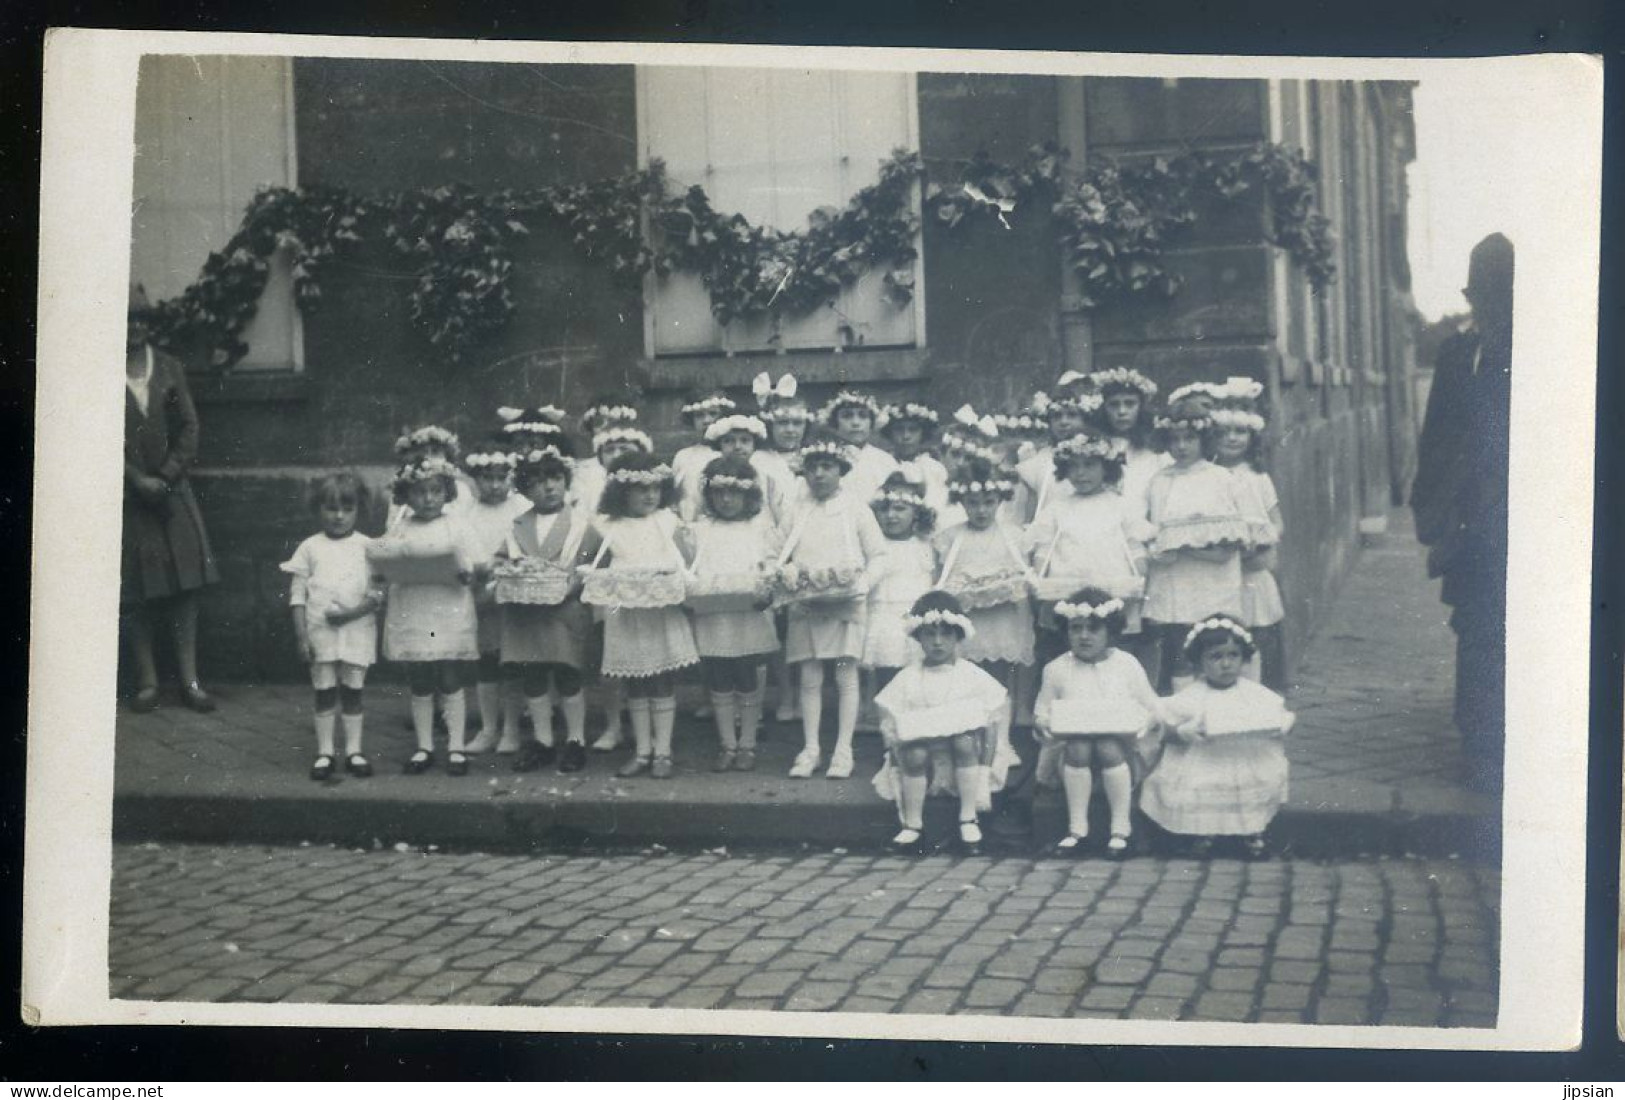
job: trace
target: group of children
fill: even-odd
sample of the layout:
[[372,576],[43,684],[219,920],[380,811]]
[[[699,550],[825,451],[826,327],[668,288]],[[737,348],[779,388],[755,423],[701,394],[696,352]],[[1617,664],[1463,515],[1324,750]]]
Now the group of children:
[[[1151,820],[1202,845],[1217,835],[1243,836],[1249,854],[1264,855],[1263,829],[1285,797],[1287,713],[1270,685],[1281,684],[1281,598],[1271,570],[1283,527],[1275,491],[1263,464],[1262,386],[1249,378],[1182,386],[1154,413],[1157,387],[1137,370],[1065,374],[1019,415],[981,416],[967,405],[946,419],[924,404],[881,405],[869,395],[843,388],[815,415],[790,377],[757,376],[749,413],[723,392],[696,394],[681,410],[695,440],[663,462],[632,406],[613,396],[596,401],[579,418],[592,452],[579,460],[560,408],[502,409],[491,447],[462,455],[455,435],[432,425],[402,436],[386,533],[371,539],[355,531],[367,490],[352,472],[321,478],[310,498],[322,526],[288,561],[295,629],[315,687],[316,780],[340,766],[334,732],[342,724],[346,772],[371,775],[362,747],[362,689],[383,621],[383,656],[405,666],[417,747],[404,766],[413,775],[436,766],[436,703],[447,733],[444,769],[465,775],[471,754],[512,753],[516,770],[580,771],[587,761],[585,679],[602,677],[609,723],[594,749],[618,749],[626,712],[633,748],[618,774],[671,777],[676,675],[697,664],[718,732],[715,771],[753,770],[768,668],[778,678],[778,718],[800,723],[804,741],[789,776],[850,778],[859,712],[872,700],[888,750],[876,788],[899,805],[899,849],[920,845],[924,801],[930,787],[959,796],[961,844],[980,843],[979,821],[1012,765],[1011,724],[1032,725],[1043,745],[1039,774],[1060,777],[1070,820],[1058,852],[1082,851],[1097,776],[1111,811],[1106,856],[1129,854],[1134,791]],[[827,756],[822,735],[826,677],[834,679],[835,737]],[[466,686],[475,690],[481,731],[469,739]],[[520,698],[534,731],[521,735]],[[565,735],[555,747],[554,710]]]

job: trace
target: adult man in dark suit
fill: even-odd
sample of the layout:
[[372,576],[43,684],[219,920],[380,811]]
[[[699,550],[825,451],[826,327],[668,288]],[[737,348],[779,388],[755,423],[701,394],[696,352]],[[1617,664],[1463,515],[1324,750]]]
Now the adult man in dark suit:
[[1494,233],[1475,246],[1470,258],[1468,284],[1464,292],[1472,313],[1471,323],[1441,346],[1419,445],[1419,464],[1411,495],[1419,540],[1427,546],[1429,576],[1443,577],[1442,600],[1452,608],[1451,625],[1457,637],[1455,720],[1467,757],[1470,786],[1494,794],[1501,790],[1504,744],[1505,612],[1508,506],[1508,470],[1514,250],[1508,238]]

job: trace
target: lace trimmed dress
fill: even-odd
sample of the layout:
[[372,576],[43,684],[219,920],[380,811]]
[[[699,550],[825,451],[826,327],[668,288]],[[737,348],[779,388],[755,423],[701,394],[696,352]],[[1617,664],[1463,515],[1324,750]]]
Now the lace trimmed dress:
[[[680,604],[664,607],[607,609],[604,614],[605,634],[601,674],[608,677],[643,678],[666,674],[697,663],[699,656],[688,614]],[[607,568],[680,569],[685,567],[674,540],[681,521],[669,510],[663,509],[646,518],[603,518],[600,531],[609,557]]]
[[[962,657],[949,664],[929,667],[918,661],[906,665],[876,697],[884,735],[905,742],[942,743],[940,738],[912,737],[899,730],[899,715],[947,706],[963,714],[964,727],[941,736],[946,737],[962,732],[990,730],[995,744],[986,787],[978,796],[984,796],[1003,789],[1010,769],[1021,761],[1008,742],[1009,697],[1005,687],[973,662]],[[888,756],[872,783],[881,798],[896,801],[900,790],[895,766]],[[957,794],[956,776],[950,763],[943,774],[932,776],[933,786]],[[992,804],[984,797],[979,797],[979,810],[987,811]],[[933,754],[933,767],[939,767]]]
[[867,604],[867,626],[861,663],[864,668],[899,669],[924,658],[917,642],[907,633],[902,620],[917,599],[931,588],[935,567],[935,554],[928,540],[915,537],[901,540],[887,540],[887,552],[877,565]]
[[[824,502],[806,496],[796,505],[790,527],[788,561],[807,569],[858,567],[870,571],[886,552],[886,541],[866,500],[859,500],[844,484],[836,494]],[[867,622],[866,599],[861,596],[847,601],[791,605],[787,611],[785,661],[792,664],[808,660],[857,659],[862,656]]]
[[1162,702],[1165,721],[1174,728],[1204,735],[1189,744],[1166,737],[1161,758],[1141,786],[1141,808],[1152,820],[1170,832],[1194,836],[1251,835],[1263,832],[1287,798],[1289,766],[1282,738],[1295,721],[1278,694],[1250,680],[1240,679],[1231,688],[1217,689],[1201,679]]
[[[692,527],[697,553],[691,570],[697,575],[755,573],[776,559],[782,539],[765,512],[745,520],[723,521],[703,515]],[[765,610],[694,611],[693,627],[698,654],[702,657],[726,658],[768,655],[778,650],[779,643],[771,614]]]
[[[954,592],[957,581],[1025,571],[1024,535],[997,521],[986,529],[977,530],[964,523],[938,533],[932,543],[944,568],[935,585]],[[959,650],[962,657],[975,662],[1007,662],[1028,665],[1034,662],[1034,627],[1030,602],[1024,593],[1017,599],[986,608],[966,609],[976,631]]]
[[[1149,521],[1155,533],[1146,547],[1152,556],[1148,569],[1144,618],[1163,624],[1187,624],[1215,614],[1240,616],[1242,607],[1240,545],[1250,542],[1251,533],[1246,522],[1237,482],[1226,469],[1204,460],[1187,467],[1169,465],[1152,477],[1147,490]],[[1160,550],[1209,547],[1222,542],[1238,546],[1218,562],[1200,560],[1182,554],[1170,561],[1157,562],[1155,555]]]
[[[393,583],[389,585],[383,647],[386,659],[404,662],[473,661],[479,656],[474,595],[467,583]],[[472,570],[475,556],[472,536],[460,519],[444,514],[426,522],[410,514],[371,546],[374,555],[399,558],[455,556],[461,570]]]

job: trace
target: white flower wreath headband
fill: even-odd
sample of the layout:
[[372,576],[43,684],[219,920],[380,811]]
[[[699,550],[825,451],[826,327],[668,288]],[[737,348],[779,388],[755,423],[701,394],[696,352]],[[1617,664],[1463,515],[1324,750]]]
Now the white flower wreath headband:
[[457,467],[449,460],[436,456],[409,463],[398,470],[394,480],[398,484],[412,484],[442,478],[456,479]]
[[1206,382],[1193,382],[1178,388],[1169,394],[1167,403],[1170,407],[1192,397],[1203,396],[1213,400],[1218,400],[1228,396],[1229,392],[1225,386]]
[[507,452],[495,451],[470,454],[464,458],[464,464],[471,472],[499,467],[510,470],[515,464],[515,457]]
[[608,480],[625,484],[640,485],[656,484],[669,481],[674,473],[669,465],[662,463],[648,470],[618,470],[608,474]]
[[630,405],[613,405],[603,404],[590,407],[583,412],[581,420],[585,425],[600,422],[619,422],[634,421],[638,419],[638,411]]
[[1054,606],[1054,615],[1067,620],[1090,618],[1105,619],[1114,613],[1123,611],[1125,606],[1122,599],[1114,597],[1097,604],[1091,604],[1083,602],[1074,603],[1066,601],[1059,601]]
[[877,401],[869,395],[849,390],[841,390],[821,409],[820,418],[828,423],[842,407],[857,407],[866,410],[877,422],[881,415],[881,409]]
[[736,489],[742,491],[747,491],[759,487],[756,479],[752,477],[741,477],[725,474],[717,474],[703,477],[705,489]]
[[850,467],[852,463],[851,448],[841,442],[826,440],[821,440],[803,445],[799,452],[804,462],[809,458],[828,457],[834,458]]
[[1146,399],[1154,397],[1158,391],[1156,384],[1137,370],[1123,367],[1116,367],[1093,372],[1087,377],[1095,389],[1103,392],[1109,389],[1135,389]]
[[447,451],[456,451],[459,446],[459,439],[456,434],[438,426],[425,426],[403,435],[398,438],[395,444],[395,453],[400,454],[415,448],[430,446],[438,446]]
[[594,435],[592,439],[592,446],[595,453],[608,443],[621,441],[634,443],[646,452],[653,452],[652,440],[646,433],[639,429],[628,427],[616,427],[606,429]]
[[521,464],[531,465],[540,463],[549,457],[556,459],[569,468],[573,466],[573,460],[566,456],[556,447],[549,445],[512,456],[516,465]]
[[1116,441],[1080,435],[1062,441],[1053,447],[1053,455],[1055,459],[1072,458],[1097,458],[1103,461],[1120,460],[1122,456],[1120,443]]
[[563,431],[556,423],[544,420],[530,421],[516,421],[504,425],[501,431],[505,434],[559,434]]
[[975,633],[973,623],[969,617],[961,613],[939,608],[930,610],[918,615],[908,613],[901,618],[906,633],[912,635],[923,626],[937,624],[951,625],[959,628],[963,633],[966,640],[973,638]]
[[908,402],[900,404],[886,406],[881,412],[878,423],[881,427],[901,421],[921,421],[934,427],[940,425],[940,418],[935,410],[922,404]]
[[1242,428],[1256,433],[1263,432],[1265,425],[1264,418],[1259,414],[1237,409],[1218,409],[1209,415],[1209,419],[1214,427],[1227,428]]
[[1186,637],[1182,648],[1187,648],[1204,632],[1210,630],[1219,630],[1226,631],[1250,646],[1254,644],[1253,636],[1247,629],[1231,619],[1223,617],[1212,617],[1193,625]]
[[[537,417],[554,425],[559,424],[566,417],[563,409],[550,405],[533,410]],[[517,421],[525,415],[526,410],[512,407],[500,407],[496,410],[498,418],[509,424]]]
[[871,504],[897,503],[920,509],[926,505],[923,494],[899,488],[893,488],[878,492],[872,499]]
[[1182,428],[1198,432],[1206,430],[1213,424],[1209,415],[1173,417],[1164,415],[1156,417],[1153,424],[1156,429],[1167,431]]
[[759,417],[742,414],[733,414],[719,419],[712,423],[703,434],[707,443],[718,442],[731,432],[739,431],[746,432],[760,440],[766,439],[766,426]]
[[736,409],[737,405],[732,399],[720,394],[716,394],[694,402],[683,405],[680,410],[682,415],[689,416],[708,411],[725,412],[730,412]]
[[1014,487],[1014,480],[1001,478],[995,476],[984,480],[950,480],[948,486],[951,492],[961,495],[984,492],[1001,493],[1012,491]]

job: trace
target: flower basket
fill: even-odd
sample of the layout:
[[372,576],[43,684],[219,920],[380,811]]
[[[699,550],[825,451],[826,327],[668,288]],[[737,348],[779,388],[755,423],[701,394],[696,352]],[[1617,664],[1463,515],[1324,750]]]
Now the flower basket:
[[1189,516],[1163,522],[1157,534],[1148,548],[1153,554],[1185,549],[1201,549],[1219,547],[1241,549],[1249,544],[1251,537],[1249,525],[1241,516]]
[[687,580],[684,604],[697,613],[722,613],[754,610],[766,604],[771,594],[767,575],[760,570],[744,571],[694,576]]
[[1030,581],[1026,571],[1013,568],[984,574],[955,573],[946,580],[942,587],[957,598],[966,610],[986,609],[1027,599]]
[[806,569],[794,563],[783,565],[773,576],[772,587],[773,602],[776,606],[811,605],[849,602],[860,598],[865,594],[860,585],[862,570],[856,566]]
[[552,562],[527,559],[521,562],[497,564],[493,569],[494,593],[497,603],[504,604],[549,606],[563,603],[569,594],[576,575],[571,568]]
[[608,608],[649,609],[677,606],[683,602],[685,593],[684,577],[678,570],[635,567],[616,568],[586,570],[582,596],[583,603]]

